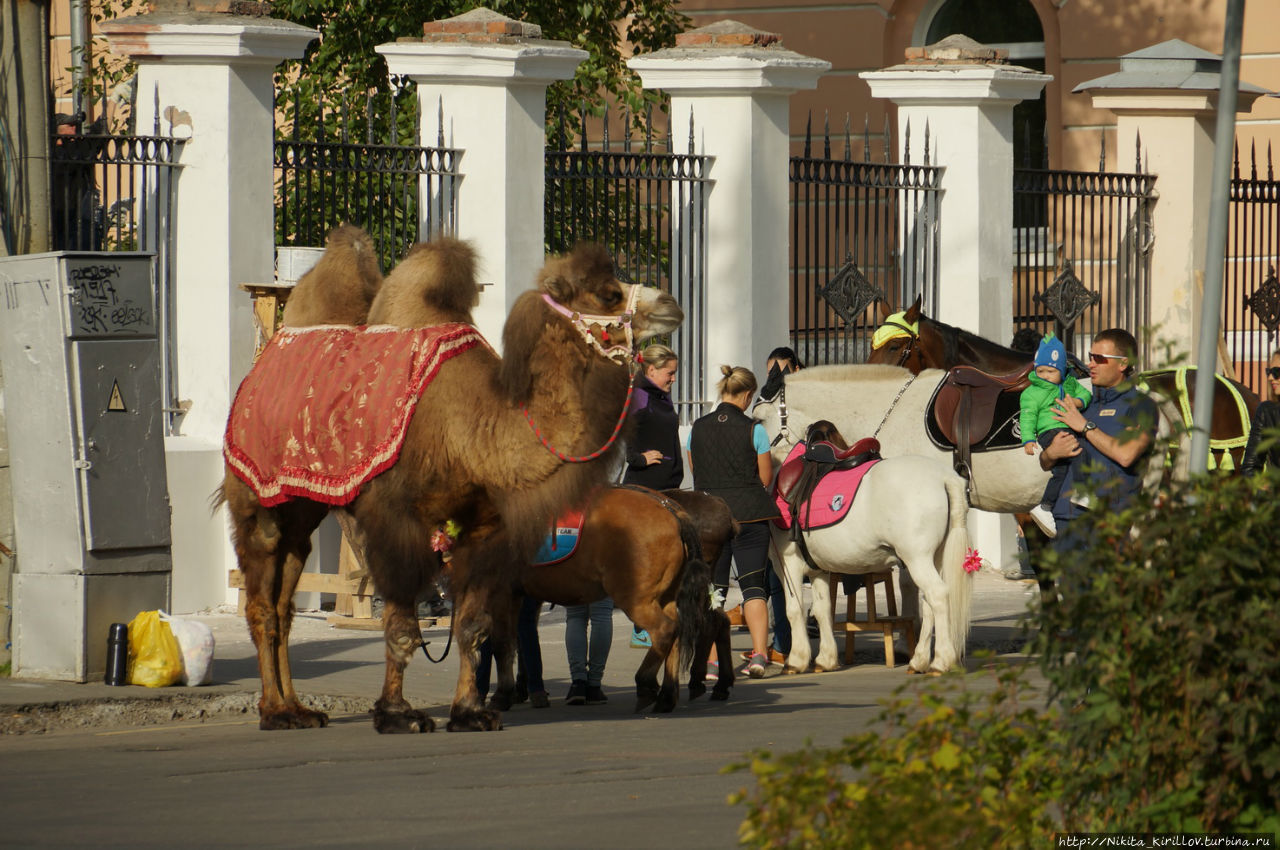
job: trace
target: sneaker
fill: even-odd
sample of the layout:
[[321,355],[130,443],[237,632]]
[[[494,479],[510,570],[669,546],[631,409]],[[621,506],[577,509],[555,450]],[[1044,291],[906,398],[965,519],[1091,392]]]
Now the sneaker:
[[585,703],[588,705],[597,705],[606,704],[608,700],[602,689],[599,685],[588,685],[586,689]]
[[587,682],[579,680],[572,682],[571,687],[565,699],[566,705],[584,705],[587,701]]
[[768,658],[763,654],[757,654],[752,656],[751,660],[747,667],[747,674],[749,678],[756,679],[763,678],[767,667],[769,663]]
[[529,699],[533,708],[545,708],[549,707],[549,699],[548,694],[544,691],[534,692],[529,695]]
[[642,648],[647,649],[652,648],[652,642],[647,630],[633,630],[629,645],[634,648]]
[[719,674],[719,666],[718,662],[708,662],[704,681],[707,683],[714,683],[718,682]]
[[1055,538],[1057,533],[1056,523],[1050,510],[1042,505],[1038,505],[1029,512],[1030,516],[1041,531],[1049,538]]
[[[769,664],[776,664],[781,665],[786,663],[787,655],[771,647],[767,654]],[[749,649],[742,652],[741,656],[744,662],[750,662],[753,656],[753,651]]]

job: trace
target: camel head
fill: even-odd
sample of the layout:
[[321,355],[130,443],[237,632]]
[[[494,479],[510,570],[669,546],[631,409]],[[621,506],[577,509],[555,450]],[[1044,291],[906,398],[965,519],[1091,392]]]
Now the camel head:
[[535,290],[523,294],[513,307],[503,332],[503,382],[516,400],[526,398],[531,378],[527,360],[548,327],[561,323],[569,329],[587,359],[603,360],[622,365],[632,364],[643,340],[675,330],[683,319],[683,311],[673,297],[655,288],[618,281],[612,259],[603,246],[586,243],[563,255],[549,258],[538,276]]

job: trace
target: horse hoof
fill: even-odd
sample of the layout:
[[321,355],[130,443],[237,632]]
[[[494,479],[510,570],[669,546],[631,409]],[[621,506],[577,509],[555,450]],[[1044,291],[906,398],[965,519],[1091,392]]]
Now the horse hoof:
[[375,709],[373,715],[375,730],[381,734],[428,733],[435,731],[435,723],[425,711],[412,709],[396,712]]
[[482,708],[470,710],[460,710],[452,712],[446,728],[450,732],[487,731],[499,731],[503,728],[501,720],[501,713],[492,709]]
[[676,706],[677,700],[676,696],[666,697],[664,696],[657,701],[654,706],[655,713],[669,713],[673,712]]
[[488,699],[488,707],[501,712],[509,710],[515,702],[512,694],[498,691]]
[[690,682],[688,687],[689,693],[688,699],[692,701],[704,695],[707,691],[706,683],[698,682]]
[[710,700],[715,701],[726,701],[729,697],[729,689],[727,686],[722,689],[718,686],[711,692]]
[[328,715],[322,712],[301,708],[269,714],[260,714],[259,730],[270,731],[309,728],[322,728],[328,725]]

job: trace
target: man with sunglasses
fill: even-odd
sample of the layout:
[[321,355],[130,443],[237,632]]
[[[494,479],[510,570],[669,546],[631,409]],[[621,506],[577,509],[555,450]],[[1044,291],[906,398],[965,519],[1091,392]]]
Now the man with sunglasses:
[[1077,485],[1090,482],[1098,494],[1109,496],[1112,508],[1122,509],[1141,485],[1142,461],[1153,446],[1158,414],[1156,404],[1129,380],[1135,371],[1137,344],[1134,336],[1124,329],[1113,328],[1102,331],[1094,337],[1088,357],[1094,397],[1087,408],[1079,410],[1070,404],[1059,404],[1052,415],[1066,427],[1040,454],[1041,468],[1050,469],[1055,462],[1066,457],[1073,460],[1052,513],[1060,531],[1054,545],[1061,551],[1069,551],[1081,544],[1078,534],[1068,533],[1068,525],[1090,507],[1088,497]]

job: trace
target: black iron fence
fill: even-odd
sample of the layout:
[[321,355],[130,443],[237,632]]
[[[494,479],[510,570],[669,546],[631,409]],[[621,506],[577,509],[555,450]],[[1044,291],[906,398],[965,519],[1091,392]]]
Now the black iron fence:
[[1043,333],[1053,331],[1077,354],[1083,354],[1093,333],[1113,325],[1137,331],[1144,347],[1143,360],[1149,362],[1151,334],[1140,332],[1150,327],[1150,255],[1154,237],[1151,220],[1155,176],[1143,172],[1139,147],[1133,173],[1107,172],[1104,149],[1097,172],[1022,168],[1014,170],[1014,205],[1015,239],[1013,315],[1015,328],[1031,327]]
[[433,147],[422,146],[415,137],[410,144],[399,144],[405,125],[418,126],[415,94],[369,95],[362,97],[358,109],[347,103],[334,112],[321,111],[305,119],[296,111],[283,134],[278,126],[274,150],[277,246],[320,247],[329,229],[348,221],[368,231],[377,245],[383,270],[392,268],[414,242],[456,229],[455,190],[461,151],[443,145],[443,116],[438,116],[437,144]]
[[179,412],[176,360],[174,254],[175,239],[173,216],[178,183],[179,157],[184,140],[157,135],[149,135],[57,135],[52,138],[50,169],[51,242],[54,250],[95,251],[139,251],[155,253],[155,289],[158,315],[157,324],[162,352],[162,384],[165,389],[166,433],[171,433],[173,421]]
[[[883,317],[877,312],[882,301],[900,310],[922,294],[926,311],[936,314],[939,280],[939,192],[942,169],[930,164],[927,129],[921,165],[891,163],[891,139],[887,124],[882,134],[873,137],[864,123],[861,159],[853,159],[854,143],[846,119],[843,156],[833,157],[830,130],[824,125],[821,156],[813,156],[811,131],[807,125],[803,155],[790,158],[792,239],[790,320],[792,346],[807,364],[862,362],[869,352],[870,338]],[[880,145],[882,162],[871,162],[873,142]],[[909,130],[904,148],[910,151]]]
[[1249,175],[1241,178],[1239,149],[1237,144],[1230,193],[1222,315],[1223,338],[1239,379],[1264,398],[1268,398],[1269,386],[1263,374],[1271,353],[1280,347],[1280,285],[1276,272],[1280,250],[1280,184],[1275,180],[1271,148],[1266,149],[1265,178],[1259,177],[1256,149],[1250,149]]
[[[622,140],[611,141],[607,113],[594,143],[585,132],[569,132],[566,115],[559,116],[554,141],[546,152],[544,228],[547,251],[554,253],[566,250],[582,240],[603,243],[613,255],[622,278],[669,291],[685,310],[686,320],[669,341],[679,359],[681,378],[673,389],[673,398],[686,424],[698,415],[709,392],[704,385],[706,316],[704,283],[706,270],[705,232],[706,228],[705,190],[710,157],[693,154],[692,127],[686,153],[674,153],[670,137],[655,140],[650,128],[633,140],[631,115],[622,115]],[[585,127],[585,119],[578,115],[576,127]]]

